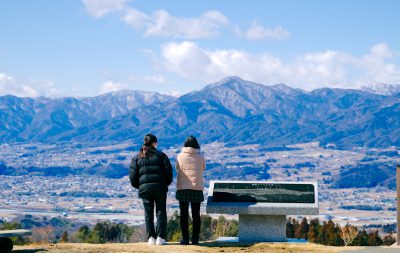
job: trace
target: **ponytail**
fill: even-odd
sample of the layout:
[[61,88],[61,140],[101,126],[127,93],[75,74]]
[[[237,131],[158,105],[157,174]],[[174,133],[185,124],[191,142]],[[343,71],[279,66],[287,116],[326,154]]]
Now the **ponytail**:
[[142,158],[147,158],[147,152],[150,147],[148,146],[142,145],[142,146],[139,153],[139,157]]
[[140,158],[147,158],[148,154],[147,155],[148,150],[152,147],[154,143],[157,143],[157,137],[155,135],[151,134],[147,134],[144,138],[144,142],[140,150],[139,155]]

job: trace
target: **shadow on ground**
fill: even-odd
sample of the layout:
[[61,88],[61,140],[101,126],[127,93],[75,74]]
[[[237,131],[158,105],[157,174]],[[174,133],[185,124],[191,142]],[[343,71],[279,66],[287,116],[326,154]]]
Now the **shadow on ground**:
[[47,250],[45,249],[24,249],[20,250],[13,250],[12,253],[32,253],[43,252],[47,252]]
[[211,247],[240,247],[244,248],[246,247],[250,247],[256,244],[254,243],[236,242],[202,242],[198,245],[200,246]]

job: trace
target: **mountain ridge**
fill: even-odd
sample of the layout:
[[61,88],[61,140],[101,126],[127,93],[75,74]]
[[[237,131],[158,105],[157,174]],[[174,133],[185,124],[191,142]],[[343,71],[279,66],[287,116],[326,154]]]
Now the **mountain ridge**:
[[149,131],[163,137],[164,141],[172,145],[180,143],[185,136],[191,134],[199,136],[204,143],[219,141],[230,143],[265,143],[269,145],[283,145],[311,141],[319,141],[323,145],[331,142],[343,147],[366,146],[375,147],[400,146],[400,94],[383,95],[361,90],[329,88],[324,88],[308,91],[292,88],[283,84],[268,86],[244,80],[238,77],[227,77],[220,81],[207,85],[203,89],[186,94],[177,98],[153,92],[125,91],[110,93],[94,97],[49,99],[21,98],[10,96],[0,97],[0,138],[1,142],[26,141],[57,142],[62,141],[87,142],[117,141],[140,138]]

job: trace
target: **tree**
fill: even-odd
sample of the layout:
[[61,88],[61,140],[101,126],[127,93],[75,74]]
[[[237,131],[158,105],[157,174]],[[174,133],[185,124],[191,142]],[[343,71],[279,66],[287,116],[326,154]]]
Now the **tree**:
[[348,224],[347,223],[344,227],[340,227],[341,232],[340,234],[345,246],[347,246],[352,243],[357,236],[358,234],[358,229],[354,226],[352,226]]
[[295,236],[295,232],[293,223],[293,219],[289,217],[287,220],[286,225],[286,237],[289,238],[294,238]]
[[325,220],[322,225],[319,226],[317,236],[316,243],[320,244],[327,245],[327,224]]
[[350,244],[353,246],[367,246],[369,245],[368,242],[369,237],[366,231],[363,229],[357,236],[353,241],[354,242]]
[[91,231],[85,228],[81,230],[83,231],[84,242],[93,243],[121,242],[128,242],[134,231],[133,227],[123,224],[117,224],[106,221],[97,223]]
[[[365,231],[365,235],[357,232],[357,229],[353,226],[348,225],[342,229],[339,224],[335,224],[332,220],[325,221],[321,224],[318,219],[312,219],[309,224],[304,217],[300,223],[294,218],[288,218],[286,225],[287,230],[286,233],[289,239],[292,235],[296,238],[303,238],[311,242],[325,245],[336,246],[341,246],[345,245],[345,240],[347,245],[358,245],[359,242],[366,243],[368,246],[368,235]],[[350,233],[350,237],[348,233]]]
[[237,220],[229,220],[228,222],[228,226],[226,231],[225,236],[231,237],[235,237],[238,236],[239,232],[239,224]]
[[318,231],[320,228],[320,223],[318,218],[311,220],[309,226],[308,239],[310,242],[317,243]]
[[305,239],[307,240],[308,238],[309,226],[306,218],[304,217],[301,222],[296,231],[295,232],[295,238],[302,239],[300,238]]
[[322,225],[319,225],[318,230],[316,234],[316,243],[333,246],[340,246],[345,245],[343,241],[340,237],[340,229],[338,224],[335,225],[332,220],[328,220],[328,222],[324,221]]
[[95,225],[90,234],[88,240],[89,243],[105,243],[107,238],[107,225],[109,225],[105,222],[100,222]]
[[235,220],[228,220],[223,216],[222,215],[217,219],[219,220],[213,220],[212,225],[213,235],[214,239],[222,236],[227,236],[234,237],[238,235],[239,225],[239,223]]
[[12,223],[6,222],[2,224],[1,229],[3,230],[7,230],[22,229],[22,225],[19,223]]
[[61,237],[60,242],[64,243],[69,242],[69,236],[67,231],[64,231]]
[[368,244],[370,246],[380,246],[384,243],[383,242],[380,236],[379,235],[378,229],[374,231],[369,233]]
[[326,233],[327,231],[327,238],[326,245],[335,246],[343,246],[344,244],[344,243],[340,236],[340,226],[337,224],[333,224],[335,223],[331,220],[330,219],[326,225],[327,225]]
[[211,228],[212,222],[212,218],[208,215],[201,215],[201,225],[199,239],[202,241],[210,240],[213,236],[213,232]]
[[[293,219],[293,228],[295,232],[299,229],[299,225],[300,226],[298,221],[295,219]],[[295,238],[295,234],[294,237],[292,238]]]
[[[167,226],[167,241],[173,241],[180,237],[181,236],[180,221],[180,216],[178,212],[179,211],[175,211],[173,215],[168,219]],[[189,225],[190,223],[190,218],[189,220]]]
[[217,238],[225,235],[225,231],[227,230],[227,226],[228,226],[227,222],[224,216],[220,215],[222,216],[219,216],[218,220],[214,221],[215,232],[214,233],[214,238]]
[[68,220],[57,217],[54,217],[50,219],[49,224],[54,227],[64,227],[69,224],[69,221]]
[[89,227],[86,225],[81,227],[80,227],[77,233],[76,238],[79,240],[77,241],[83,242],[87,242],[88,239],[91,232]]
[[134,228],[130,226],[124,224],[120,224],[112,223],[108,221],[98,222],[91,231],[88,226],[82,226],[77,233],[76,237],[79,241],[89,243],[97,243],[118,242],[128,242],[130,239],[134,231]]
[[132,236],[134,232],[134,227],[123,224],[117,224],[112,227],[116,232],[113,234],[116,235],[110,238],[111,240],[116,242],[123,243],[129,242],[129,241]]
[[33,241],[48,243],[53,243],[55,240],[55,232],[53,227],[51,226],[47,226],[45,227],[41,227],[32,229],[32,238],[35,240]]
[[383,240],[383,245],[388,246],[389,246],[393,245],[396,241],[397,240],[393,237],[392,233],[389,233],[389,235],[386,235]]

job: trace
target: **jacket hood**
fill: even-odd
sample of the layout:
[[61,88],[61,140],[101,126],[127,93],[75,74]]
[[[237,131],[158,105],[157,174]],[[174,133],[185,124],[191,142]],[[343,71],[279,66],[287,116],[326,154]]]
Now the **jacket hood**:
[[196,154],[201,152],[199,151],[201,150],[190,147],[183,147],[182,149],[182,153]]

